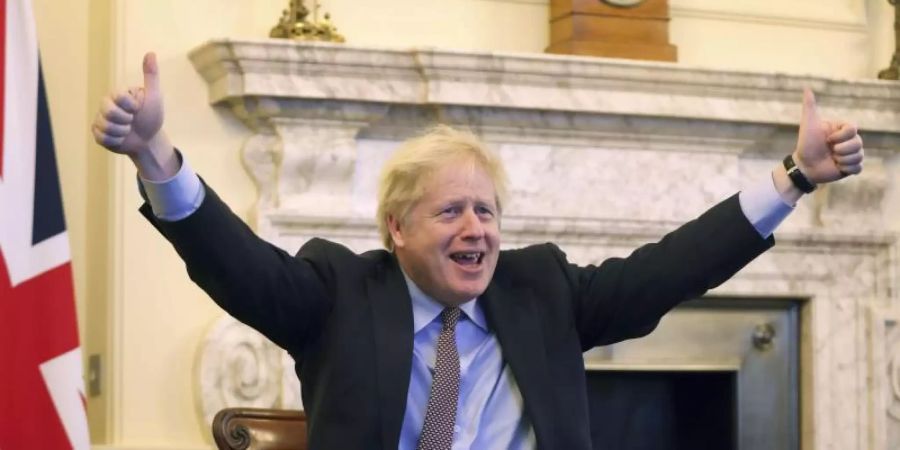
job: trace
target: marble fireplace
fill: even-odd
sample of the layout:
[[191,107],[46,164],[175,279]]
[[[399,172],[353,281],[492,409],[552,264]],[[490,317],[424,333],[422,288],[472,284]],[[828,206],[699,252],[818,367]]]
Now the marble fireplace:
[[[552,240],[575,262],[585,264],[629,253],[761,177],[794,145],[802,87],[815,90],[823,115],[856,119],[866,141],[867,163],[863,175],[821,190],[803,202],[776,234],[777,246],[704,298],[678,309],[648,338],[591,351],[585,356],[588,373],[614,378],[621,374],[724,374],[721,383],[733,387],[738,404],[786,413],[770,425],[754,422],[765,412],[734,416],[736,448],[883,449],[900,447],[900,308],[896,229],[884,212],[895,195],[900,141],[900,84],[688,68],[674,65],[564,56],[480,53],[427,49],[389,49],[315,43],[225,39],[206,42],[189,55],[195,67],[208,84],[210,103],[239,117],[254,133],[244,142],[233,143],[260,194],[252,219],[260,235],[291,252],[312,236],[326,237],[360,251],[379,246],[374,218],[376,178],[381,165],[396,144],[431,123],[442,122],[473,129],[500,153],[511,174],[511,198],[502,223],[505,248]],[[199,404],[205,423],[223,406],[302,407],[290,358],[249,329],[224,316],[211,330],[197,354]],[[773,376],[753,374],[775,350],[786,351],[774,373],[781,384],[762,382],[763,398],[742,393],[751,377],[765,381]],[[752,436],[777,434],[782,426],[786,444],[764,444]]]

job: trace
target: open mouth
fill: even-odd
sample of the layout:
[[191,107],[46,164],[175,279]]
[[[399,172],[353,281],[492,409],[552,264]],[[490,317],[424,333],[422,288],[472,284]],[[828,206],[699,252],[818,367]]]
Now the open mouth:
[[483,260],[484,256],[484,252],[458,252],[450,254],[450,258],[455,262],[463,266],[476,266],[480,264]]

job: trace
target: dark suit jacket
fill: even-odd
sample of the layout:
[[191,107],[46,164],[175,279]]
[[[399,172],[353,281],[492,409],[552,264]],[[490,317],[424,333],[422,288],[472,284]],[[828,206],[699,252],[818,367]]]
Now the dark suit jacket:
[[[141,211],[171,242],[187,266],[190,277],[230,314],[261,332],[294,356],[308,419],[310,449],[397,449],[407,396],[413,349],[413,316],[407,287],[394,255],[381,249],[358,255],[339,245],[319,238],[307,242],[294,257],[260,239],[207,187],[205,200],[194,214],[180,221],[166,222],[156,219],[146,204]],[[697,297],[725,280],[774,243],[761,238],[742,213],[735,195],[655,243],[643,246],[626,258],[612,258],[597,266],[579,267],[567,262],[565,255],[552,243],[501,252],[494,277],[480,301],[520,389],[540,449],[591,449],[583,350],[647,334],[654,329],[662,315],[683,300]]]

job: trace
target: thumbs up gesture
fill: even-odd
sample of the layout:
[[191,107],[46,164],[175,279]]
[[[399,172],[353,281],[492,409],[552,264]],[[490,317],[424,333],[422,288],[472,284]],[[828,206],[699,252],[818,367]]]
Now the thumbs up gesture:
[[158,64],[154,53],[146,53],[143,62],[143,86],[133,87],[116,92],[103,99],[93,124],[92,131],[96,142],[113,152],[129,156],[138,168],[143,178],[153,180],[161,180],[172,176],[178,171],[179,164],[173,148],[162,130],[164,115],[162,93],[160,87]]
[[854,124],[841,121],[825,121],[820,117],[813,92],[806,88],[804,95],[797,147],[793,155],[794,159],[800,170],[811,183],[816,184],[828,183],[861,172],[864,155],[863,142]]

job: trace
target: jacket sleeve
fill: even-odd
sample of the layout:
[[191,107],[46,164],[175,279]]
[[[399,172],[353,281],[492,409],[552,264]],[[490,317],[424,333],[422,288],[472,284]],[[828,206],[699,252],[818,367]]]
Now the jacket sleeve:
[[744,216],[736,194],[664,237],[658,242],[644,245],[625,258],[611,258],[596,266],[580,267],[567,262],[563,253],[555,248],[555,254],[566,275],[572,296],[573,313],[583,350],[645,335],[654,330],[662,316],[681,302],[698,297],[727,280],[747,264],[774,244],[774,238],[763,239]]
[[327,284],[313,262],[303,258],[296,258],[260,238],[224,204],[211,188],[205,185],[206,195],[200,207],[191,215],[181,220],[169,222],[157,219],[147,203],[140,208],[141,212],[171,243],[185,264],[189,275],[214,301],[235,318],[259,331],[279,346],[293,352],[301,352],[305,343],[318,334],[318,327],[330,307]]

